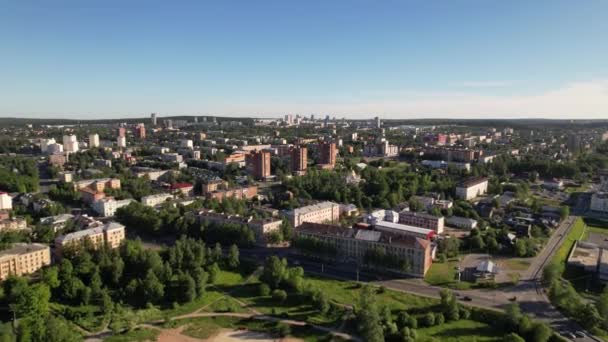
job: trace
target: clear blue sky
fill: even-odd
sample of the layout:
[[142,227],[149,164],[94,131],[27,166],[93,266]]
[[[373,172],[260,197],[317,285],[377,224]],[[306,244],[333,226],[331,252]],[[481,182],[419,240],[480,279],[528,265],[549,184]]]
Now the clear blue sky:
[[375,1],[371,0],[241,1],[16,1],[0,2],[0,116],[91,117],[142,116],[154,111],[165,115],[198,114],[273,116],[288,113],[331,113],[341,117],[364,117],[371,113],[386,117],[481,116],[608,117],[608,1],[506,1],[490,0],[468,1]]

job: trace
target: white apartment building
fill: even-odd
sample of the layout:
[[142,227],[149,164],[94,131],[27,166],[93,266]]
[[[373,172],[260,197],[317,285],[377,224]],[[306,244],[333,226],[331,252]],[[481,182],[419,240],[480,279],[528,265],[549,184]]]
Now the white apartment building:
[[184,139],[180,141],[180,147],[185,148],[193,149],[193,141],[189,139]]
[[132,199],[116,200],[113,198],[103,198],[92,203],[92,207],[99,215],[103,217],[112,216],[115,214],[116,210],[120,208],[129,204],[135,200]]
[[8,193],[4,192],[0,192],[0,210],[12,210],[12,199],[10,195]]
[[340,206],[336,203],[328,201],[294,209],[286,214],[291,223],[294,228],[300,226],[303,222],[320,223],[335,223],[339,220]]
[[117,146],[121,148],[126,148],[127,144],[126,141],[126,137],[124,136],[118,136],[117,139]]
[[461,199],[470,200],[487,193],[488,185],[488,179],[483,177],[477,178],[466,181],[462,183],[456,187],[456,196]]
[[92,148],[98,147],[100,146],[99,135],[97,134],[90,134],[89,137],[89,147]]
[[40,142],[40,148],[42,153],[47,153],[48,149],[48,146],[56,143],[56,140],[53,138],[49,138],[51,139],[41,139]]
[[143,196],[141,199],[141,203],[147,206],[155,206],[159,204],[163,203],[170,199],[172,199],[175,197],[171,194],[167,193],[162,193],[160,194],[156,194],[147,196]]
[[63,149],[67,152],[78,152],[79,148],[79,144],[76,135],[64,135],[63,138]]

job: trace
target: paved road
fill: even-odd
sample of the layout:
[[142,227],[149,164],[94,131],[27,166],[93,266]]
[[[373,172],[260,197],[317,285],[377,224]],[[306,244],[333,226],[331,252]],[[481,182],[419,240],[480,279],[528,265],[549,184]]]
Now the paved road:
[[[463,304],[498,310],[502,310],[511,303],[510,299],[515,297],[523,311],[549,323],[557,332],[583,330],[579,325],[564,316],[552,306],[540,285],[543,267],[547,265],[566,237],[577,217],[570,216],[556,229],[554,233],[538,256],[533,259],[528,270],[524,274],[518,285],[499,289],[480,289],[461,291],[456,291],[457,296],[462,300],[466,295],[471,301],[463,301]],[[287,258],[291,264],[301,265],[307,273],[318,274],[339,279],[352,280],[357,280],[383,286],[398,291],[438,298],[441,288],[428,285],[420,279],[413,278],[399,279],[381,279],[377,275],[362,271],[358,271],[356,265],[334,264],[322,264],[290,253],[286,250],[252,249],[254,250],[242,250],[240,255],[262,261],[267,255],[276,255]],[[576,341],[589,342],[598,340],[590,337],[576,339]]]

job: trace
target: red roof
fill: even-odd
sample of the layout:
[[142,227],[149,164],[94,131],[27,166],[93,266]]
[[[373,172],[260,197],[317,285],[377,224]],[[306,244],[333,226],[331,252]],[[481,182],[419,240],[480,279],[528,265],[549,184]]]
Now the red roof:
[[189,183],[176,183],[171,186],[171,189],[181,189],[186,188],[193,187],[193,184]]

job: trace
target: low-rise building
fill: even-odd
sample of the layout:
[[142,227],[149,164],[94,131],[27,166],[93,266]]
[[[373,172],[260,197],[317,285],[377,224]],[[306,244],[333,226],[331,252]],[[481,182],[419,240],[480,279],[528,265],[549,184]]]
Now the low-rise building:
[[608,193],[606,192],[597,192],[592,195],[590,203],[590,210],[598,212],[604,213],[608,212]]
[[68,222],[74,219],[74,215],[68,214],[62,214],[54,216],[44,217],[40,218],[40,223],[44,225],[48,225],[52,227],[55,232],[56,232],[64,228]]
[[444,229],[444,222],[445,220],[443,216],[440,217],[428,214],[404,210],[399,213],[399,223],[416,227],[420,227],[432,230],[438,234],[442,234]]
[[189,196],[193,195],[194,184],[193,186],[193,184],[184,182],[185,183],[178,183],[172,184],[170,188],[173,193],[177,194],[181,194],[185,196]]
[[35,272],[43,267],[51,264],[50,248],[46,245],[35,243],[25,244],[27,243],[18,243],[7,249],[0,252],[0,280],[5,280],[10,276],[21,276],[26,274],[30,274]]
[[57,237],[55,240],[56,253],[59,257],[64,249],[70,247],[80,247],[84,245],[86,240],[93,248],[97,248],[105,244],[111,248],[117,248],[125,238],[125,226],[116,222],[109,222],[101,226],[78,231]]
[[449,226],[462,229],[472,229],[477,228],[478,223],[477,220],[472,219],[463,217],[455,216],[451,216],[453,217],[448,217],[446,220],[446,224]]
[[8,193],[4,192],[0,192],[0,210],[12,210],[12,198]]
[[105,198],[99,200],[92,203],[92,209],[102,217],[114,216],[116,210],[120,208],[128,205],[135,200],[131,199],[117,200],[111,197]]
[[363,229],[345,228],[340,226],[307,222],[305,222],[294,231],[297,238],[304,238],[315,239],[335,247],[337,260],[349,262],[355,261],[364,264],[368,263],[365,256],[371,251],[380,251],[393,257],[408,267],[398,269],[389,265],[383,267],[376,265],[370,265],[375,269],[380,268],[419,277],[423,277],[432,264],[431,245],[429,241],[411,236],[396,236],[378,231]]
[[155,194],[141,197],[141,203],[147,206],[155,206],[168,201],[174,198],[175,197],[171,194],[167,193],[161,193],[159,194]]
[[426,240],[431,240],[436,234],[433,230],[425,228],[417,227],[412,226],[403,224],[384,221],[377,221],[374,226],[375,229],[379,231],[389,233],[396,236],[409,236],[418,238]]
[[335,223],[339,220],[340,214],[340,206],[336,203],[327,201],[294,209],[286,213],[286,215],[293,227],[299,227],[303,222],[322,223]]
[[463,182],[456,187],[456,197],[466,200],[470,200],[487,193],[488,185],[488,179],[484,177],[480,177],[467,180]]
[[27,227],[27,222],[25,218],[21,217],[16,217],[14,218],[8,218],[0,220],[0,231],[11,230],[19,230],[26,229]]
[[235,215],[229,215],[217,213],[207,209],[199,211],[197,217],[200,222],[209,222],[219,224],[236,224],[248,226],[254,233],[257,244],[262,245],[266,244],[268,235],[272,233],[280,230],[282,224],[282,220],[274,218],[254,219],[251,217],[246,217]]

